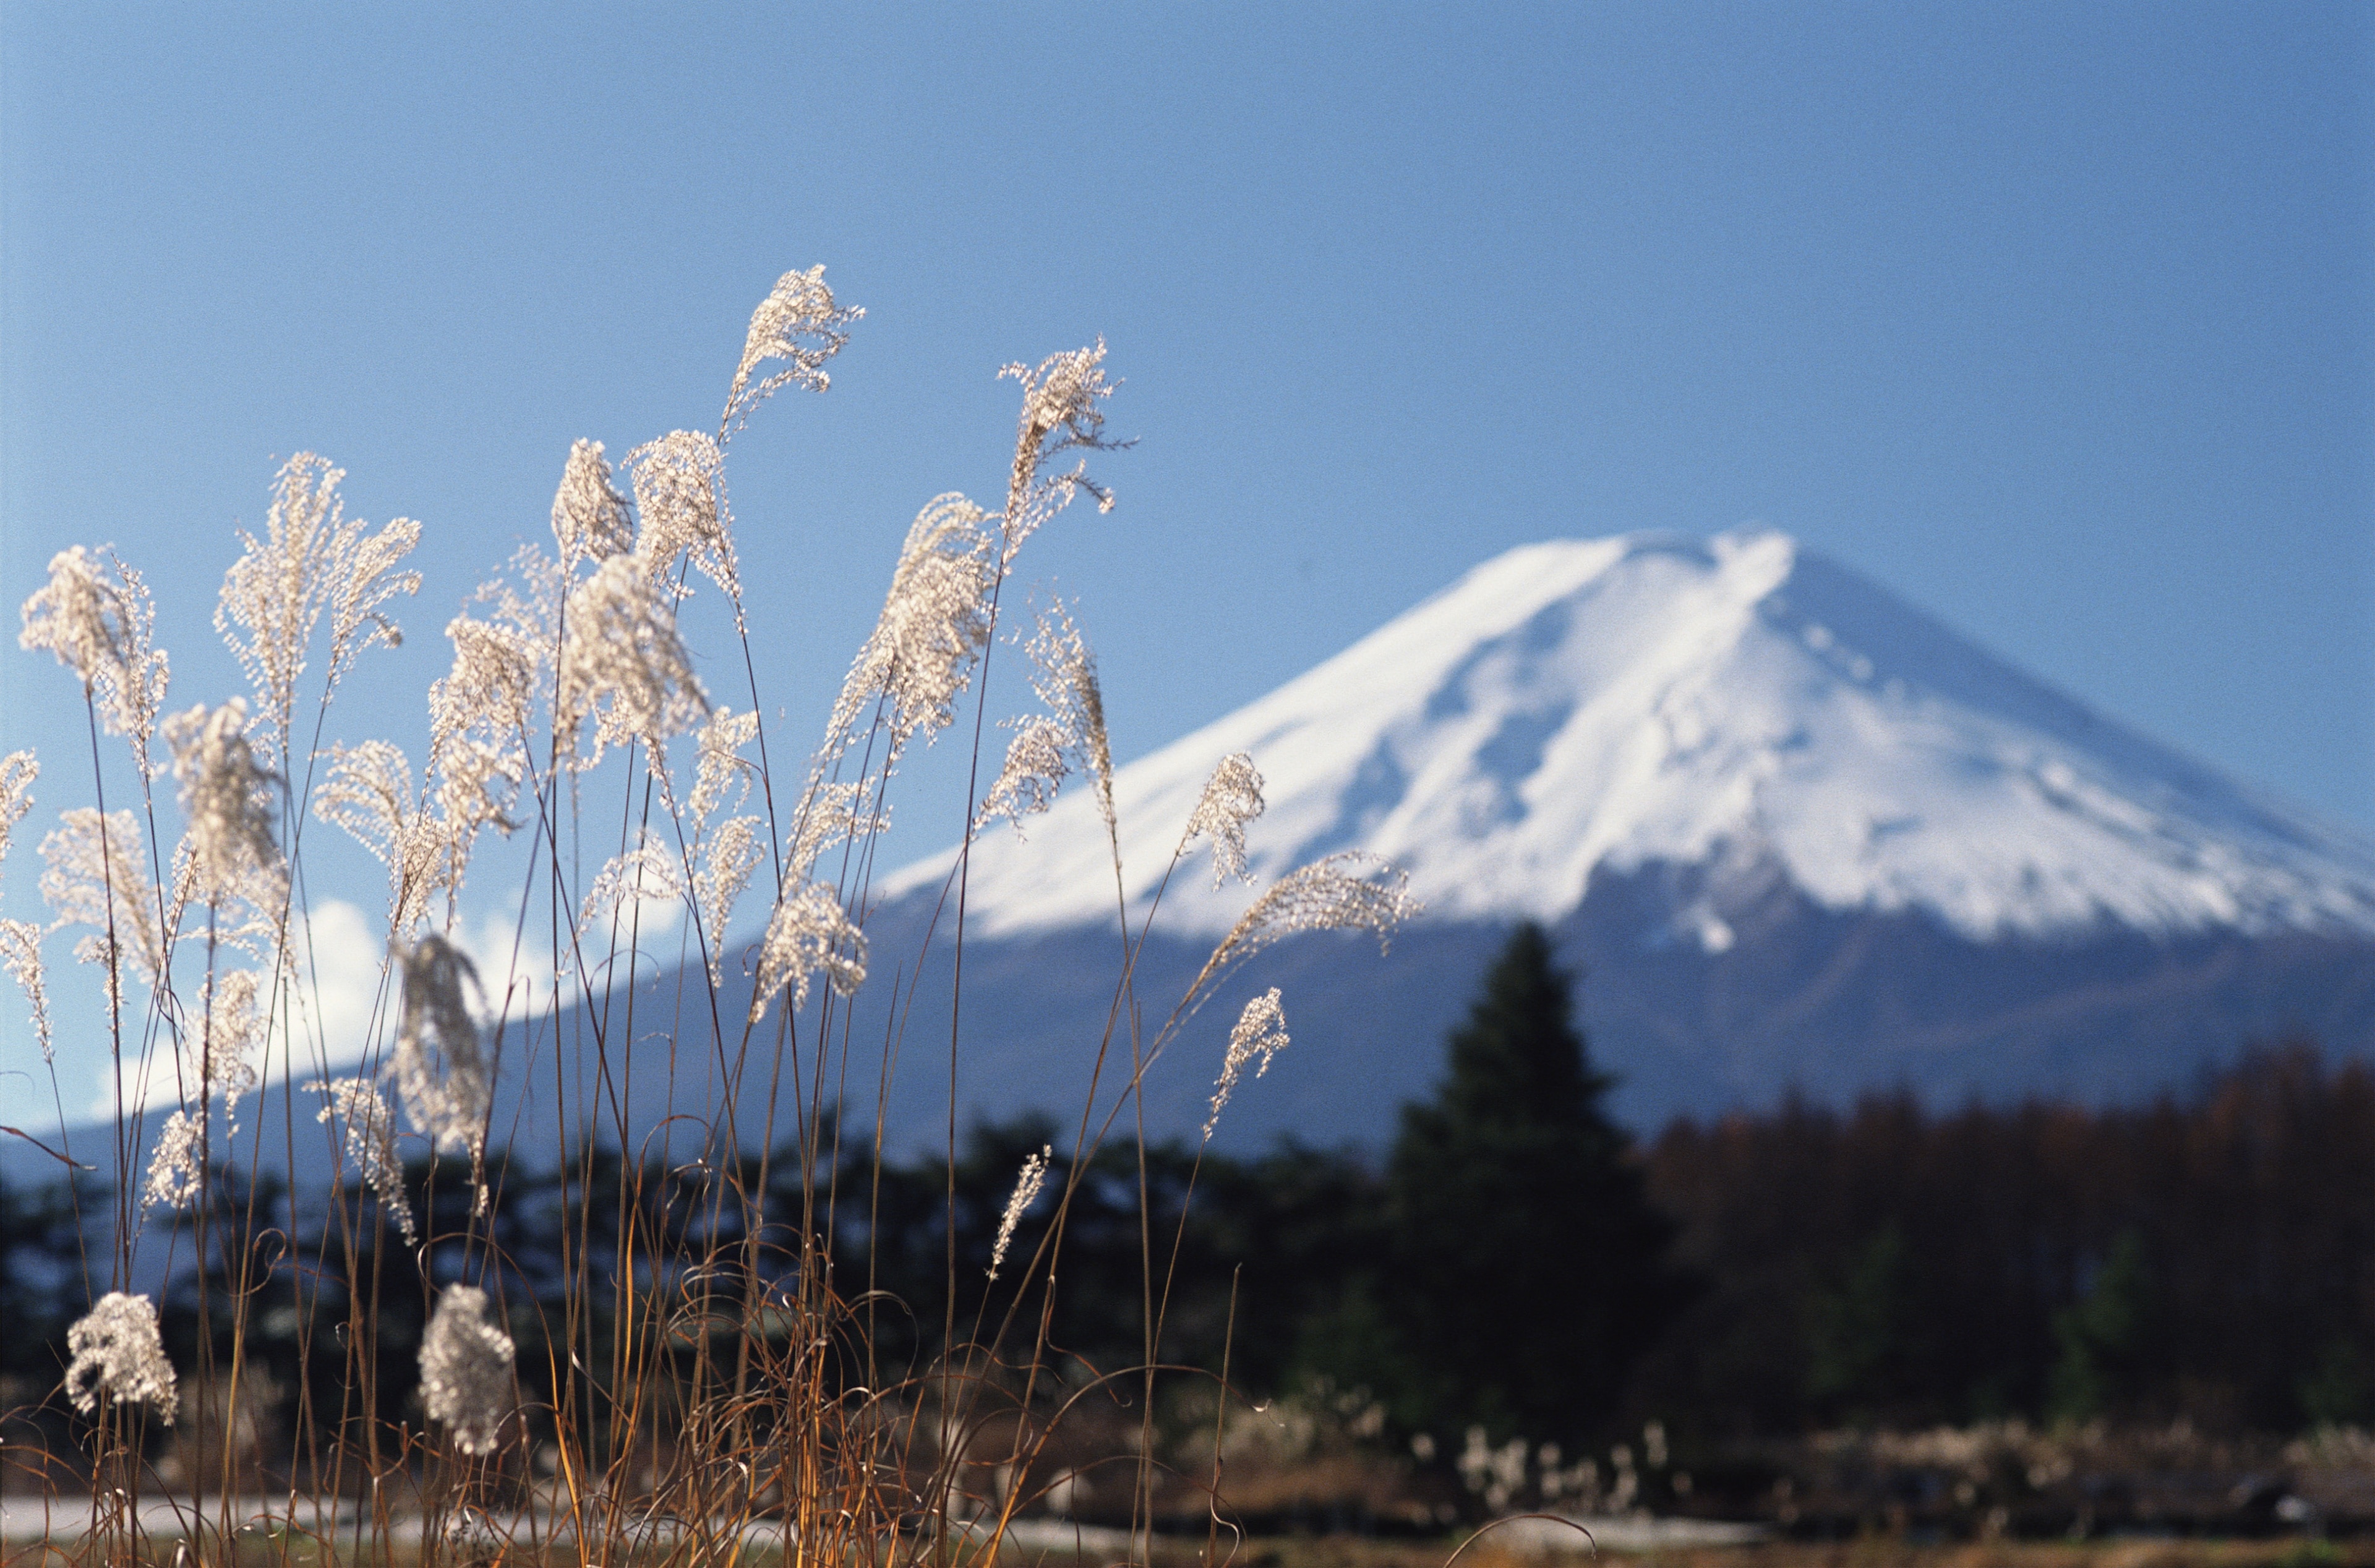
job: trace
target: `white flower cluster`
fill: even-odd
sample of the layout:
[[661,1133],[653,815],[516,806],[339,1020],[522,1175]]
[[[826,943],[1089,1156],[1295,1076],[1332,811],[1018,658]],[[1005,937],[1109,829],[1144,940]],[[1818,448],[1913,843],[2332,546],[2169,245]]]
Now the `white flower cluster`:
[[1317,930],[1365,929],[1377,937],[1383,950],[1400,924],[1422,911],[1423,905],[1407,892],[1408,875],[1377,856],[1355,851],[1335,853],[1288,874],[1262,893],[1223,937],[1189,989],[1190,999],[1209,995],[1208,987],[1248,958],[1293,934]]
[[749,1021],[758,1023],[776,994],[790,987],[794,1010],[805,1005],[812,976],[821,970],[836,995],[853,996],[866,978],[867,942],[863,933],[850,917],[833,886],[809,880],[778,900],[762,947]]
[[95,1413],[101,1394],[120,1403],[145,1403],[156,1408],[164,1425],[173,1423],[177,1376],[162,1350],[156,1307],[147,1297],[110,1291],[67,1330],[67,1349],[72,1358],[63,1385],[73,1405],[86,1414]]
[[489,1297],[480,1288],[455,1283],[443,1289],[425,1333],[419,1357],[421,1399],[429,1419],[448,1426],[456,1446],[467,1455],[490,1454],[497,1446],[499,1427],[516,1407],[513,1377],[516,1346],[511,1337],[488,1320]]
[[78,677],[108,731],[128,737],[144,782],[151,776],[149,752],[171,675],[165,654],[153,647],[154,606],[141,576],[103,547],[96,552],[77,546],[52,558],[49,582],[24,602],[19,644],[30,651],[49,651]]

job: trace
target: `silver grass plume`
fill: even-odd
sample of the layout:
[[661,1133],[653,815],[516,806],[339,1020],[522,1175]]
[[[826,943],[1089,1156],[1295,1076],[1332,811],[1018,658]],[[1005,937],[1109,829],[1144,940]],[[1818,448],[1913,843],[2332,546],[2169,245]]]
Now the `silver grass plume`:
[[[82,924],[94,928],[74,949],[78,961],[101,965],[112,1006],[121,1006],[121,971],[127,963],[145,984],[155,987],[164,965],[164,938],[159,902],[139,858],[140,832],[136,818],[128,808],[103,815],[92,808],[73,808],[61,814],[61,827],[46,836],[40,848],[46,865],[39,885],[43,898],[56,914],[56,925]],[[114,948],[108,938],[112,921]]]
[[29,651],[48,650],[80,678],[106,729],[130,738],[135,760],[144,783],[153,777],[150,751],[171,676],[166,655],[153,645],[154,607],[140,574],[104,547],[94,552],[77,546],[52,558],[49,582],[24,603],[19,644]]
[[614,487],[603,443],[581,439],[573,443],[551,507],[551,525],[564,572],[581,560],[598,561],[633,549],[633,527],[625,497]]
[[[653,580],[648,561],[640,555],[612,557],[568,593],[555,694],[555,730],[561,750],[587,768],[600,760],[609,744],[643,743],[656,768],[666,738],[691,727],[706,713],[707,701],[679,634],[668,590]],[[589,718],[595,726],[591,752],[580,752],[580,735]]]
[[[786,271],[753,312],[716,438],[721,445],[744,426],[758,405],[787,383],[821,394],[831,386],[825,364],[847,344],[846,325],[864,316],[862,308],[839,306],[824,280],[822,265]],[[760,366],[771,360],[784,361],[783,366],[753,385],[751,377]]]
[[467,1455],[483,1456],[497,1448],[499,1427],[516,1407],[513,1377],[515,1351],[514,1339],[488,1319],[489,1298],[481,1288],[455,1283],[443,1289],[425,1333],[419,1356],[421,1400],[429,1419],[450,1428],[455,1446]]
[[478,832],[489,826],[511,831],[510,806],[528,768],[527,743],[543,671],[549,666],[557,642],[565,579],[560,565],[525,547],[512,557],[510,576],[482,583],[473,597],[488,613],[456,616],[444,630],[455,651],[448,674],[431,685],[429,701],[431,727],[426,774],[454,847],[453,885],[457,889]]
[[1212,984],[1247,959],[1293,934],[1318,930],[1365,928],[1377,937],[1382,952],[1401,923],[1424,909],[1407,891],[1408,875],[1379,858],[1360,851],[1334,853],[1287,875],[1264,891],[1223,938],[1187,993],[1199,1002]]
[[273,835],[271,809],[278,775],[256,760],[247,737],[249,719],[244,700],[234,698],[211,711],[201,705],[167,719],[162,730],[173,752],[173,769],[186,821],[186,840],[197,892],[210,903],[237,896],[261,908],[275,903],[284,882],[279,849]]
[[706,937],[712,984],[722,984],[724,939],[733,909],[768,850],[763,819],[745,814],[725,819],[708,834],[703,857],[692,878],[692,890],[696,916]]
[[710,436],[680,430],[634,449],[628,457],[640,524],[635,548],[655,582],[667,578],[680,553],[689,552],[691,564],[719,587],[735,608],[738,629],[743,627],[738,567],[731,538],[732,520],[725,490],[723,451]]
[[736,715],[730,708],[722,705],[715,709],[697,735],[695,785],[690,799],[691,814],[697,819],[705,819],[724,804],[730,784],[738,780],[742,788],[733,803],[737,808],[748,797],[755,770],[739,756],[740,749],[756,737],[761,718],[756,711]]
[[1005,816],[1021,832],[1022,817],[1046,811],[1075,761],[1088,772],[1095,789],[1100,813],[1110,832],[1117,825],[1112,792],[1112,760],[1095,660],[1061,602],[1039,609],[1026,650],[1032,663],[1032,687],[1047,712],[1020,722],[1000,773],[985,797],[980,825]]
[[1112,450],[1128,444],[1105,439],[1102,403],[1114,390],[1102,367],[1106,349],[1101,337],[1093,347],[1052,355],[1034,369],[1016,362],[1001,368],[999,377],[1019,381],[1023,394],[1006,506],[1002,519],[1000,571],[1010,568],[1025,538],[1084,490],[1096,499],[1100,512],[1109,512],[1114,502],[1110,492],[1087,476],[1084,460],[1069,471],[1047,477],[1041,472],[1047,460],[1069,449]]
[[987,1273],[990,1280],[995,1280],[1006,1256],[1020,1220],[1043,1189],[1052,1158],[1052,1145],[1046,1145],[1042,1150],[1026,1158],[1003,1213]]
[[878,621],[845,678],[831,720],[821,768],[845,752],[861,719],[880,701],[887,702],[888,751],[893,760],[918,732],[928,737],[948,724],[990,634],[989,595],[996,578],[990,540],[980,525],[987,514],[960,494],[937,496],[917,516],[907,536]]
[[236,1135],[238,1104],[259,1082],[251,1051],[263,1036],[263,1021],[257,1007],[259,974],[242,969],[208,976],[202,999],[198,1048],[193,1060],[185,1057],[178,1088],[183,1105],[171,1114],[152,1155],[144,1193],[145,1205],[181,1208],[191,1205],[199,1194],[214,1126],[213,1101],[221,1098],[221,1137]]
[[390,1067],[409,1121],[442,1151],[480,1156],[492,1091],[478,1029],[466,1003],[463,985],[478,986],[475,966],[461,950],[432,932],[400,952],[403,989],[396,1043]]
[[581,905],[580,928],[590,929],[613,919],[629,902],[666,902],[681,901],[686,896],[679,861],[647,828],[638,832],[634,845],[608,861],[597,876]]
[[857,991],[866,977],[867,943],[863,933],[849,917],[833,886],[810,880],[787,890],[775,906],[762,944],[749,1021],[758,1023],[776,994],[790,987],[794,1011],[805,1005],[811,977],[821,970],[834,993],[846,997]]
[[408,1246],[418,1239],[395,1144],[395,1114],[375,1080],[363,1078],[349,1078],[334,1080],[314,1080],[304,1086],[307,1091],[324,1094],[325,1101],[315,1120],[325,1125],[336,1123],[341,1131],[345,1162],[377,1196],[383,1211],[392,1217]]
[[260,739],[287,747],[298,683],[323,611],[331,613],[331,636],[324,699],[333,692],[354,658],[372,644],[400,645],[401,631],[382,608],[391,598],[418,592],[420,573],[398,567],[420,536],[419,524],[400,517],[371,536],[366,522],[346,519],[337,486],[345,474],[313,453],[301,453],[285,464],[277,476],[263,539],[242,531],[243,552],[225,574],[214,623],[258,694]]
[[344,829],[390,871],[389,929],[402,937],[426,918],[430,901],[438,891],[453,890],[457,843],[449,824],[432,818],[426,802],[415,796],[408,758],[391,742],[370,740],[353,748],[337,746],[315,800],[315,816]]
[[112,1291],[100,1297],[90,1311],[67,1329],[67,1348],[72,1358],[63,1385],[75,1408],[88,1415],[95,1412],[101,1393],[119,1403],[142,1403],[155,1407],[161,1423],[171,1426],[175,1415],[176,1373],[162,1350],[156,1308],[148,1297]]
[[[0,969],[6,969],[26,996],[38,1045],[46,1066],[54,1064],[53,1031],[46,1002],[45,973],[41,949],[42,933],[39,925],[30,921],[0,918]],[[30,786],[38,775],[39,766],[33,751],[24,749],[0,759],[0,868],[4,868],[14,829],[31,807]]]
[[1199,835],[1209,836],[1213,849],[1213,888],[1219,889],[1229,876],[1250,881],[1245,841],[1246,824],[1260,816],[1265,808],[1262,776],[1247,754],[1240,752],[1223,756],[1208,780],[1183,833],[1182,851]]
[[1271,987],[1264,996],[1249,998],[1232,1033],[1203,1130],[1204,1138],[1209,1139],[1247,1065],[1258,1055],[1260,1061],[1253,1076],[1264,1076],[1274,1056],[1290,1043],[1278,987]]

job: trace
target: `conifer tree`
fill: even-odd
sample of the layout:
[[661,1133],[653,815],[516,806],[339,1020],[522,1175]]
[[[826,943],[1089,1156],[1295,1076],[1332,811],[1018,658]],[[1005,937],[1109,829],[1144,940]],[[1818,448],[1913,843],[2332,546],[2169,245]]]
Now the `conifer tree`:
[[1450,1035],[1448,1069],[1432,1102],[1407,1104],[1386,1175],[1394,1266],[1376,1303],[1395,1372],[1390,1404],[1400,1421],[1453,1442],[1472,1423],[1496,1438],[1579,1439],[1617,1415],[1632,1366],[1694,1291],[1689,1280],[1665,1260],[1675,1229],[1648,1200],[1628,1136],[1607,1118],[1601,1102],[1614,1080],[1589,1067],[1585,1042],[1571,1021],[1571,987],[1541,926],[1520,925],[1491,969],[1466,1021]]

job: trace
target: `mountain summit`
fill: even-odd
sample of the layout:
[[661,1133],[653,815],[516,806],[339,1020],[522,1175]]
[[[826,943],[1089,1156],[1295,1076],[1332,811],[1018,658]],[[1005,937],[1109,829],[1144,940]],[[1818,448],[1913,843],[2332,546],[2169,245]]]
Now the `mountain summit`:
[[[1628,878],[1660,867],[1674,890],[1638,937],[1719,955],[1739,940],[1738,919],[1786,890],[1824,912],[1921,915],[1970,942],[2083,940],[2116,931],[2163,940],[2201,935],[2375,937],[2375,850],[2085,709],[1778,532],[1735,532],[1704,542],[1649,533],[1513,548],[1272,693],[1117,772],[1125,886],[1141,906],[1168,867],[1181,829],[1214,761],[1247,751],[1266,777],[1269,809],[1248,836],[1255,875],[1265,881],[1333,849],[1365,848],[1401,866],[1436,921],[1557,920],[1584,902],[1596,873]],[[1113,879],[1104,824],[1083,791],[1027,824],[1028,843],[994,830],[975,848],[969,916],[985,935],[1011,937],[1112,919]],[[1223,929],[1245,902],[1242,889],[1213,893],[1199,866],[1173,878],[1162,924],[1176,933]],[[892,894],[940,881],[951,858],[945,852],[893,878]]]

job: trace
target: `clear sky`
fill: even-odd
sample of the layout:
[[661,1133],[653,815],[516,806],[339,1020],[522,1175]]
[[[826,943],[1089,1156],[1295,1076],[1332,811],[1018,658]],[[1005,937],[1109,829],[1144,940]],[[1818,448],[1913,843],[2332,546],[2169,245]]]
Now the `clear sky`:
[[[65,543],[112,541],[161,586],[179,705],[239,690],[207,620],[235,525],[258,525],[278,456],[317,449],[345,467],[350,513],[422,519],[429,582],[384,679],[342,701],[334,732],[418,741],[418,694],[446,654],[437,628],[515,538],[539,537],[568,442],[711,426],[750,309],[784,268],[815,263],[867,316],[823,399],[785,395],[735,446],[734,492],[769,704],[821,718],[916,508],[941,489],[998,492],[1013,412],[996,367],[1105,336],[1118,376],[1114,513],[1068,516],[1024,568],[1080,597],[1125,760],[1253,698],[1511,544],[1637,528],[1783,527],[2109,713],[2343,822],[2375,831],[2375,10],[2350,5],[1123,6],[65,6],[20,0],[0,10],[0,602],[18,604]],[[65,672],[8,647],[0,661],[0,746],[43,749],[45,817],[65,791],[80,705]],[[33,914],[30,852],[9,867],[8,908]],[[893,862],[951,836],[917,827]]]

